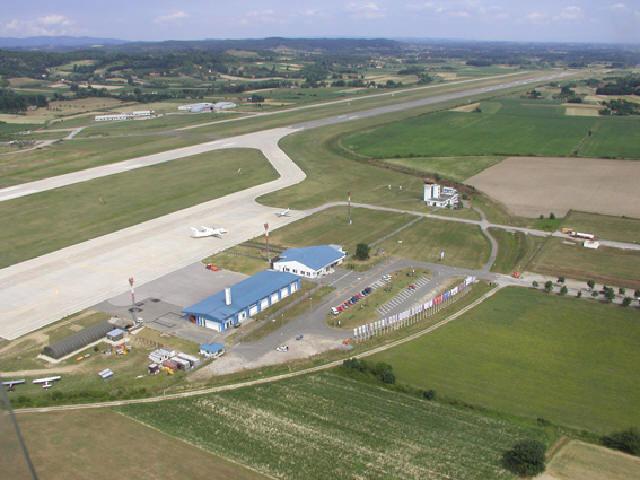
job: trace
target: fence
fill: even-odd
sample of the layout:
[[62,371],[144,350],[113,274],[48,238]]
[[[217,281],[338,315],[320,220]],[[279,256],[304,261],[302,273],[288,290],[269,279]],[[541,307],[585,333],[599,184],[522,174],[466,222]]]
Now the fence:
[[357,341],[362,341],[370,339],[374,336],[384,334],[413,324],[421,320],[429,317],[435,314],[441,309],[454,302],[468,292],[470,285],[476,281],[475,277],[470,276],[458,285],[440,294],[424,303],[415,305],[409,309],[397,314],[391,315],[376,321],[358,327],[353,329],[353,338]]

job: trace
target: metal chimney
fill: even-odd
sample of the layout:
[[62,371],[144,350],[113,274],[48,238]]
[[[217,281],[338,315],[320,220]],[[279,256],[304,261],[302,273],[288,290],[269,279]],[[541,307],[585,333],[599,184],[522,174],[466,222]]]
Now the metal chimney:
[[227,306],[231,305],[231,288],[227,287],[226,289],[225,287],[225,303]]

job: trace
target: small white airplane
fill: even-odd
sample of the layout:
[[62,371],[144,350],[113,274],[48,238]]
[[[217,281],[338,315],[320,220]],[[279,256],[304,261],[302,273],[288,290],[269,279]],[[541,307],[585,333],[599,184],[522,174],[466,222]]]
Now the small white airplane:
[[214,236],[220,238],[224,234],[228,233],[227,229],[221,228],[215,228],[203,226],[198,227],[191,227],[192,234],[191,235],[192,238],[198,238],[209,237]]
[[276,216],[281,217],[288,217],[290,213],[290,209],[288,209],[278,212],[276,212]]
[[50,377],[35,379],[31,382],[34,384],[41,384],[43,389],[48,389],[54,385],[52,384],[56,381],[61,380],[62,376],[53,376],[51,377]]

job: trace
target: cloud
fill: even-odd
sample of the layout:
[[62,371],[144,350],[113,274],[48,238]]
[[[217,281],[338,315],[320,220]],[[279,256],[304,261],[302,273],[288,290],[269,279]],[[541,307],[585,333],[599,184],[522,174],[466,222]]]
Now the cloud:
[[608,8],[609,8],[609,10],[616,12],[622,12],[627,10],[627,6],[623,3],[621,2],[617,2],[619,3],[610,4]]
[[385,9],[381,7],[375,2],[352,2],[347,5],[346,10],[350,13],[351,17],[359,19],[365,19],[367,20],[384,18],[386,16]]
[[176,22],[180,21],[189,17],[187,13],[181,10],[180,10],[164,15],[158,16],[154,19],[154,23],[163,24],[169,23]]
[[542,12],[534,11],[532,12],[531,12],[526,15],[526,19],[530,22],[536,24],[540,24],[547,23],[549,20],[549,16]]
[[554,20],[565,21],[575,21],[580,20],[584,18],[584,12],[581,7],[575,6],[569,6],[562,9],[558,15],[553,17]]
[[511,17],[501,6],[495,5],[486,6],[482,3],[476,0],[450,0],[448,1],[426,1],[418,3],[410,3],[404,6],[406,10],[414,12],[424,12],[454,18],[459,18],[463,19],[473,17],[488,20],[503,20]]
[[12,19],[8,22],[0,27],[0,32],[7,34],[16,34],[22,36],[39,36],[41,35],[48,36],[71,35],[81,33],[74,21],[65,15],[57,14],[48,14],[43,16],[28,20],[16,19]]

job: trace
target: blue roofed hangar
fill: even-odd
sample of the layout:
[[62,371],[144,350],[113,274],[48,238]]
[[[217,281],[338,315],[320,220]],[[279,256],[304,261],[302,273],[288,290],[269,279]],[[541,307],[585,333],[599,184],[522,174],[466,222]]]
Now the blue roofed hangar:
[[343,262],[346,254],[339,245],[320,245],[300,248],[291,248],[283,251],[273,263],[273,269],[279,271],[292,273],[301,277],[310,278],[319,278],[333,271],[333,268]]
[[265,270],[207,298],[196,304],[182,310],[188,320],[196,324],[222,333],[232,326],[241,324],[246,320],[299,290],[301,279],[292,273],[270,270]]

